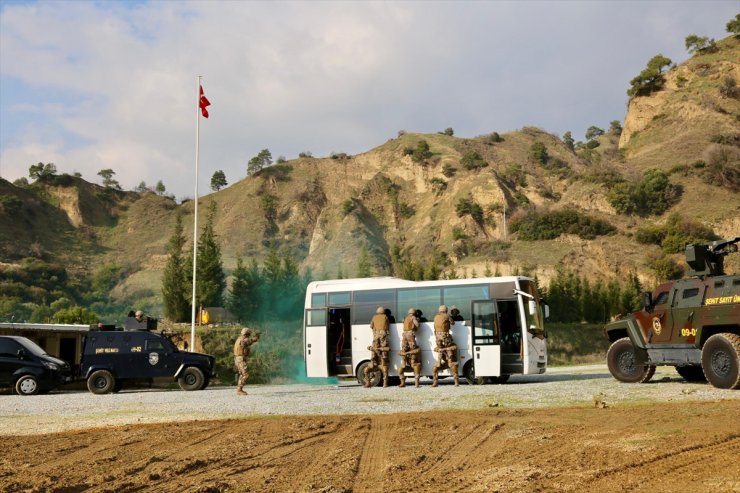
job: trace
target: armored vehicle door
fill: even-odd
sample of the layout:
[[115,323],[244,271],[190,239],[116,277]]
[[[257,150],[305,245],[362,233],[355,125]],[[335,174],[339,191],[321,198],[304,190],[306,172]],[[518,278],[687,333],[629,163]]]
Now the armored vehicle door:
[[476,377],[489,377],[501,375],[501,334],[496,300],[472,301],[472,352],[471,350]]
[[304,348],[306,367],[306,373],[307,377],[329,377],[329,362],[327,350],[327,311],[324,307],[320,309],[309,309],[305,310],[305,332]]
[[661,334],[660,341],[685,343],[694,345],[697,334],[697,327],[694,323],[694,317],[697,317],[697,323],[701,313],[703,301],[706,289],[706,284],[702,281],[698,279],[688,279],[676,283],[676,294],[673,300],[671,318],[671,329],[665,337]]
[[671,307],[677,291],[671,286],[667,287],[660,286],[653,301],[653,305],[650,311],[644,310],[639,311],[634,314],[636,320],[641,329],[644,342],[648,344],[652,344],[664,342],[669,340],[672,327]]
[[173,361],[173,351],[171,345],[163,338],[157,335],[148,333],[136,332],[132,334],[132,340],[136,342],[131,347],[134,374],[132,378],[146,378],[169,377],[174,375],[179,365],[176,361]]

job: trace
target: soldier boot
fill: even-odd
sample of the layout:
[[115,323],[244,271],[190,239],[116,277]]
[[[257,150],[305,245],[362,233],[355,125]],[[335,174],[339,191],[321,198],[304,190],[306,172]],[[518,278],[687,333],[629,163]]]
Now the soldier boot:
[[419,364],[414,364],[413,367],[415,382],[415,387],[419,387],[420,385],[419,381],[420,379],[420,369],[421,365]]
[[434,367],[433,370],[433,382],[432,387],[437,387],[438,385],[438,367]]
[[236,394],[239,395],[247,395],[247,392],[244,391],[242,387],[237,387]]
[[457,388],[459,385],[458,364],[455,363],[451,363],[453,364],[450,364],[451,371],[453,375],[454,380],[454,384]]

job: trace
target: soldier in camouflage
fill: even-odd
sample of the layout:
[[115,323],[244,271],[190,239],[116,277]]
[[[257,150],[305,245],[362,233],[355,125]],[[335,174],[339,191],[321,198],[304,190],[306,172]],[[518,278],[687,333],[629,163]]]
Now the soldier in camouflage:
[[365,367],[364,374],[364,387],[370,387],[371,380],[370,371],[376,371],[378,367],[382,373],[384,387],[388,387],[388,354],[390,349],[388,343],[388,337],[390,322],[384,308],[381,306],[376,309],[376,313],[371,320],[370,327],[373,332],[373,340],[372,345],[367,348],[371,351],[371,359],[369,364]]
[[239,374],[236,395],[248,395],[243,389],[243,387],[246,383],[249,376],[247,369],[247,360],[251,352],[251,346],[257,342],[260,337],[259,333],[252,334],[252,331],[248,328],[242,328],[240,335],[235,341],[234,350],[235,364]]
[[446,305],[441,305],[434,319],[434,325],[436,345],[434,350],[437,354],[437,360],[433,369],[433,387],[438,386],[438,374],[439,370],[449,368],[454,378],[455,386],[459,385],[457,353],[457,348],[450,333],[451,328],[455,322],[449,314]]
[[415,334],[420,325],[419,319],[416,315],[416,309],[410,308],[403,322],[403,332],[400,352],[398,353],[401,357],[401,362],[398,368],[398,373],[400,380],[400,387],[405,387],[405,378],[404,371],[409,367],[413,370],[415,378],[415,386],[419,388],[419,382],[421,365],[420,358],[420,349],[416,343]]

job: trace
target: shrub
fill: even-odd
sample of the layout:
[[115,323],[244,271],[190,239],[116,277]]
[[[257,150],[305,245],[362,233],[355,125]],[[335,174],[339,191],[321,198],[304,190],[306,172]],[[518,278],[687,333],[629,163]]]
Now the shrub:
[[695,243],[703,243],[719,239],[719,237],[708,227],[689,218],[685,218],[677,214],[672,214],[668,219],[665,225],[652,226],[648,226],[638,229],[635,236],[638,242],[645,244],[650,244],[659,245],[665,253],[682,253],[686,244]]
[[646,68],[630,81],[631,88],[627,90],[627,95],[631,97],[638,96],[644,96],[661,89],[665,82],[663,75],[663,68],[672,64],[670,59],[660,54],[653,57],[648,63]]
[[348,215],[349,214],[355,209],[356,205],[353,199],[349,198],[342,202],[341,206],[341,210],[344,216]]
[[501,177],[510,184],[515,186],[526,187],[527,185],[526,175],[521,165],[515,164],[508,164],[504,172]]
[[454,131],[453,128],[449,127],[442,132],[439,132],[443,134],[443,135],[452,136],[454,135]]
[[518,233],[519,239],[528,241],[554,239],[563,234],[574,234],[584,239],[592,239],[598,236],[613,234],[617,230],[612,225],[605,221],[593,218],[573,209],[565,209],[544,213],[539,213],[532,211],[511,222],[511,231]]
[[433,191],[438,194],[442,192],[447,189],[447,182],[439,177],[435,177],[430,180],[430,181]]
[[460,161],[461,165],[468,170],[478,170],[488,166],[488,164],[480,155],[477,151],[471,150],[467,150],[464,154]]
[[656,169],[650,169],[644,172],[642,180],[636,183],[621,182],[616,184],[607,195],[608,202],[621,214],[637,214],[642,216],[651,214],[660,215],[679,200],[682,193],[682,186],[670,183],[667,173]]
[[666,256],[662,256],[648,261],[648,267],[652,270],[659,281],[678,279],[682,277],[684,273],[684,269],[680,266],[672,259]]
[[457,169],[448,163],[443,164],[442,173],[445,177],[451,177],[455,175],[457,170],[455,170]]
[[431,157],[432,155],[429,144],[426,140],[421,140],[417,145],[417,147],[413,150],[411,154],[414,161],[418,163],[422,162]]
[[548,155],[546,146],[540,142],[536,142],[531,145],[530,150],[530,158],[535,162],[542,164],[546,164],[549,157]]
[[484,215],[482,207],[478,204],[471,198],[465,199],[461,198],[456,205],[456,212],[459,218],[465,215],[469,215],[481,226],[483,222],[483,215]]

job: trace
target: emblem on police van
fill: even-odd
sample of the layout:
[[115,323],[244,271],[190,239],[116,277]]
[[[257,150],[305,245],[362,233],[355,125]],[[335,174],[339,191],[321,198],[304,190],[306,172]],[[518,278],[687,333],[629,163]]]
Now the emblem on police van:
[[660,335],[662,328],[661,322],[659,318],[660,317],[653,317],[652,322],[652,324],[653,330],[656,335]]
[[149,354],[149,362],[151,365],[155,365],[158,363],[159,359],[159,357],[158,353],[154,352],[153,352]]

